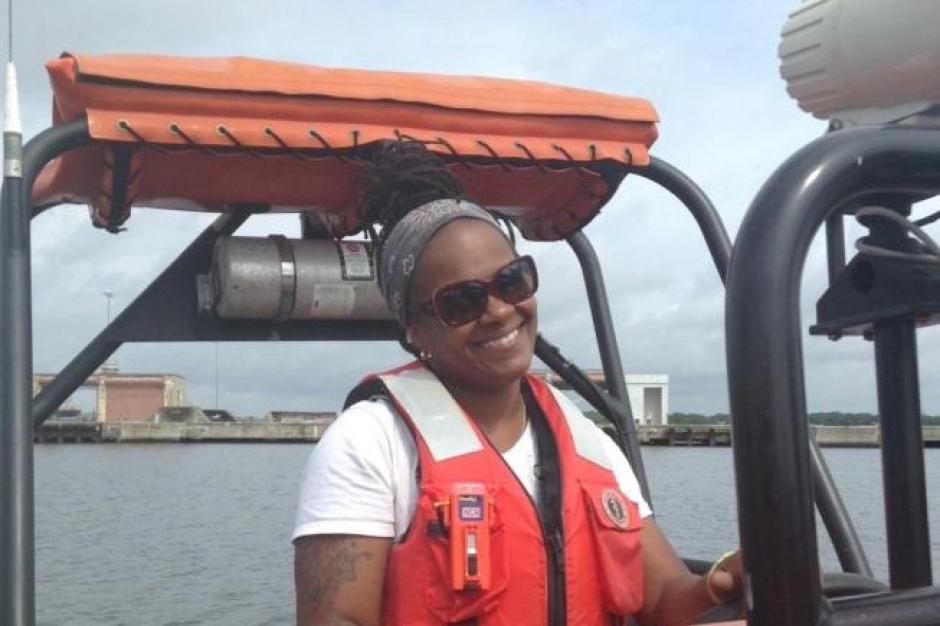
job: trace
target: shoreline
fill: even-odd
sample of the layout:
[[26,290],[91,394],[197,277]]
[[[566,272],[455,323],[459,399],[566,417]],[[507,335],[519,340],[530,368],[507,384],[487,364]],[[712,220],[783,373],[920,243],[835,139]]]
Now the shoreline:
[[[46,422],[38,429],[34,437],[35,443],[316,443],[328,426],[322,423],[234,422],[207,423],[81,422]],[[646,446],[701,447],[729,447],[731,439],[731,430],[728,424],[710,425],[640,425],[637,429],[640,444]],[[809,426],[810,430],[820,447],[876,448],[880,446],[880,427],[872,426]],[[940,448],[940,426],[922,426],[925,448]]]

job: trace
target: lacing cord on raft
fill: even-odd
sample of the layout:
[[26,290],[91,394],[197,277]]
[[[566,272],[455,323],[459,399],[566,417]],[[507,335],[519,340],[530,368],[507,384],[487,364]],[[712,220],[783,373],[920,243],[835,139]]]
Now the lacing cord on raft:
[[877,217],[889,220],[899,225],[912,234],[922,251],[918,253],[903,252],[872,244],[867,241],[867,237],[860,238],[855,242],[855,246],[858,251],[871,256],[937,264],[940,264],[940,246],[918,225],[929,223],[940,218],[940,211],[917,222],[913,222],[902,215],[892,210],[880,207],[868,207],[859,210],[855,214],[856,218],[869,217]]
[[[258,158],[273,154],[283,154],[302,161],[316,159],[317,155],[309,154],[309,149],[292,146],[270,126],[264,127],[263,132],[275,144],[270,147],[250,146],[243,141],[226,125],[218,124],[215,129],[216,134],[226,139],[231,145],[221,149],[201,144],[177,122],[170,123],[167,128],[170,133],[184,142],[183,146],[163,144],[158,140],[145,137],[126,119],[119,119],[115,125],[121,132],[129,134],[141,145],[164,154],[170,153],[177,148],[192,149],[209,156],[228,154],[232,150]],[[371,162],[360,153],[360,130],[352,129],[353,149],[348,153],[332,145],[314,128],[308,128],[307,135],[317,145],[314,149],[324,150],[328,156],[345,163],[367,165]],[[392,132],[396,140],[443,146],[449,153],[448,158],[470,170],[478,166],[470,158],[462,157],[448,141],[440,136],[432,140],[425,139],[402,133],[398,128]],[[524,156],[525,161],[543,175],[560,167],[557,163],[547,164],[535,156],[528,146],[518,141],[513,144]],[[559,144],[552,144],[552,148],[562,156],[562,169],[573,169],[581,175],[594,174],[584,163],[577,161],[569,151]],[[485,149],[496,165],[507,171],[514,169],[505,161],[514,157],[501,155],[482,139],[477,139],[477,144]],[[384,229],[378,231],[371,223],[362,228],[379,249],[384,239]],[[496,215],[504,223],[506,234],[515,248],[516,242],[515,225],[508,216]],[[588,144],[589,157],[588,164],[594,164],[598,158],[597,145]],[[379,215],[365,216],[364,222],[383,222],[385,207],[378,211]],[[632,151],[627,145],[624,149],[626,164],[631,167],[634,160]],[[560,230],[557,224],[552,224],[552,230],[556,237],[562,238],[567,234]],[[603,196],[587,190],[588,195],[598,198]],[[576,216],[571,215],[573,221],[578,221]]]
[[[286,154],[299,159],[316,158],[305,153],[303,148],[289,145],[271,126],[264,127],[263,133],[276,144],[270,147],[250,146],[239,139],[231,129],[222,123],[216,126],[216,133],[230,142],[230,149],[260,157],[272,153]],[[309,128],[306,133],[313,143],[318,144],[312,148],[326,151],[329,156],[346,163],[369,164],[369,160],[356,153],[364,144],[360,143],[361,130],[351,129],[353,144],[349,153],[332,145],[314,128]],[[528,146],[521,142],[514,142],[514,147],[520,151],[521,156],[500,155],[485,140],[477,139],[476,143],[485,149],[494,160],[496,164],[507,171],[512,171],[506,160],[522,159],[542,174],[546,174],[552,169],[557,169],[558,163],[549,164],[535,156]],[[443,146],[455,161],[468,169],[473,169],[477,164],[460,153],[445,139],[439,136],[434,139],[424,139],[403,133],[398,129],[393,129],[394,140],[411,141],[422,144]],[[226,155],[226,151],[204,145],[194,139],[179,122],[171,122],[167,128],[170,133],[183,141],[186,148],[193,149],[207,155]],[[168,153],[178,146],[162,144],[159,140],[144,137],[127,119],[119,119],[116,124],[118,130],[131,135],[140,144],[163,153]],[[563,168],[574,169],[583,174],[593,174],[584,163],[575,159],[563,146],[552,144],[552,148],[562,156],[561,161],[568,163]],[[593,144],[588,144],[590,157],[586,163],[593,164],[597,161],[597,147]],[[633,153],[629,147],[624,147],[626,166],[633,165]]]

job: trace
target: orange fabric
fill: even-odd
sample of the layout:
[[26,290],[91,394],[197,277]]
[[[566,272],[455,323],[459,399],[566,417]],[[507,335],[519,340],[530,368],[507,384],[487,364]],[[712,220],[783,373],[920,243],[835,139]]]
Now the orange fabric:
[[[65,56],[47,65],[54,92],[54,122],[60,124],[87,116],[92,137],[103,143],[133,144],[140,148],[134,158],[141,177],[131,195],[133,204],[190,209],[224,210],[236,203],[261,202],[292,210],[329,212],[340,236],[360,228],[357,211],[362,146],[384,139],[415,138],[455,162],[454,170],[477,201],[512,214],[526,237],[557,240],[587,223],[614,192],[625,164],[641,166],[649,162],[648,147],[657,139],[656,112],[648,101],[525,81],[322,68],[249,59],[192,59],[149,56]],[[106,149],[99,149],[91,161],[76,165],[74,153],[62,157],[63,164],[45,170],[34,188],[34,201],[40,205],[65,198],[92,203],[94,215],[113,220],[110,196]],[[605,180],[589,167],[598,163],[620,165],[621,172]],[[167,152],[159,146],[183,148]]]
[[147,55],[116,55],[94,56],[68,54],[50,64],[50,68],[65,68],[64,72],[118,83],[256,93],[418,103],[450,108],[517,114],[598,116],[624,121],[656,122],[658,118],[651,105],[643,99],[622,97],[537,82],[476,77],[323,68],[312,66],[239,57],[198,59]]
[[[484,626],[548,625],[548,565],[546,544],[534,503],[502,458],[468,416],[464,416],[483,446],[481,451],[436,461],[412,419],[392,395],[390,399],[414,434],[419,457],[420,491],[415,514],[406,537],[392,548],[386,572],[382,621],[386,625],[434,626],[466,622]],[[637,613],[643,602],[643,568],[639,540],[642,523],[637,505],[621,494],[612,472],[578,455],[564,415],[544,381],[531,376],[526,379],[554,434],[561,464],[565,562],[563,569],[567,613],[564,622],[572,626],[610,626],[611,616]],[[491,528],[492,587],[484,591],[451,591],[450,566],[447,537],[440,531],[440,517],[434,503],[446,501],[452,484],[462,482],[483,483],[493,498],[493,520]],[[603,513],[605,494],[616,493],[628,509],[621,527]],[[423,366],[416,362],[383,375],[391,377],[402,371]]]

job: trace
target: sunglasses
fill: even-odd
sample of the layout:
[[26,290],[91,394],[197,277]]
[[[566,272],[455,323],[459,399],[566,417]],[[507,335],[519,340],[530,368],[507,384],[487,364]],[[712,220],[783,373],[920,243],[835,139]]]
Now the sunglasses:
[[417,306],[416,309],[437,316],[442,323],[449,326],[458,326],[470,323],[480,318],[486,310],[491,295],[509,304],[516,304],[533,296],[538,286],[538,278],[535,264],[531,256],[526,255],[517,258],[498,270],[491,281],[472,280],[461,281],[438,288],[434,292],[431,299]]

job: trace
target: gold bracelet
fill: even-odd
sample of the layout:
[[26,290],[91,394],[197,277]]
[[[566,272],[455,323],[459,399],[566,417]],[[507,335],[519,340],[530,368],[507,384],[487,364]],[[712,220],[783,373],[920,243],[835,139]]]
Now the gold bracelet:
[[714,605],[722,605],[731,598],[723,600],[716,595],[712,588],[712,580],[715,573],[720,569],[735,555],[737,551],[732,550],[721,555],[712,565],[705,576],[705,586],[707,595]]

